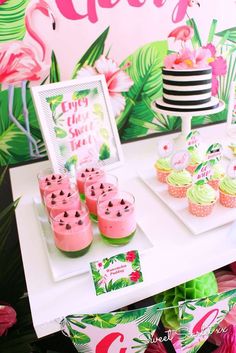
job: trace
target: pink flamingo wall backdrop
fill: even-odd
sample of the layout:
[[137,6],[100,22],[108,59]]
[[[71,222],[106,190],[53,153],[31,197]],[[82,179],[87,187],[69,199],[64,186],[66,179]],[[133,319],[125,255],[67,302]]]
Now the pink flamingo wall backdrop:
[[[35,49],[24,41],[14,41],[0,45],[0,82],[8,86],[8,99],[9,119],[27,136],[29,143],[29,149],[31,157],[38,157],[40,155],[36,140],[32,136],[30,132],[29,117],[26,99],[26,86],[28,81],[38,81],[47,68],[45,61],[46,47],[44,43],[38,35],[33,29],[31,25],[32,16],[34,11],[38,10],[51,19],[53,31],[55,28],[55,20],[49,5],[43,0],[32,0],[26,10],[25,21],[26,31],[40,47],[42,52],[42,58],[40,59]],[[14,86],[21,86],[23,108],[23,112],[25,127],[21,125],[14,115],[13,113],[14,91]]]

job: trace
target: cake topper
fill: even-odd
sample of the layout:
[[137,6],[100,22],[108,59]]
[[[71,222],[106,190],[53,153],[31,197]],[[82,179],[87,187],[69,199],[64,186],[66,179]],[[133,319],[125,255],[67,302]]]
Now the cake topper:
[[227,174],[230,178],[235,179],[236,179],[236,159],[235,159],[231,161],[228,166],[227,170]]
[[186,140],[187,144],[187,148],[190,152],[191,151],[198,148],[200,144],[200,134],[198,130],[194,130],[196,131],[189,131],[191,132],[187,135]]
[[158,143],[158,155],[159,153],[160,157],[165,158],[169,157],[172,154],[173,150],[173,142],[170,140],[164,140],[159,142]]
[[221,160],[222,156],[222,145],[220,143],[216,143],[211,145],[210,145],[206,152],[206,156],[208,161],[213,165],[217,163]]
[[202,185],[208,182],[211,177],[213,173],[212,168],[210,161],[206,161],[202,163],[198,165],[198,166],[195,170],[193,176],[193,182],[198,185]]
[[188,166],[190,157],[188,151],[186,150],[182,150],[178,151],[172,156],[171,161],[171,165],[173,169],[179,171],[184,169]]

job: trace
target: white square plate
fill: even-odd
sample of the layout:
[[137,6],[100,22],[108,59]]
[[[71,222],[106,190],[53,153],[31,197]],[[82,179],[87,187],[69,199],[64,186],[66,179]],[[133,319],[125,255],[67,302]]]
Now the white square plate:
[[85,273],[90,271],[90,262],[99,260],[107,256],[108,257],[115,255],[122,252],[126,252],[130,250],[138,250],[140,254],[142,254],[154,246],[138,224],[137,227],[136,234],[130,243],[125,246],[113,247],[105,244],[99,235],[99,231],[97,226],[94,222],[93,227],[94,240],[87,254],[77,258],[71,258],[67,257],[57,249],[54,243],[52,231],[46,214],[43,206],[39,197],[34,197],[34,203],[36,214],[41,230],[41,234],[44,244],[52,274],[54,280],[57,281],[63,280],[70,277]]
[[157,180],[154,170],[148,169],[138,173],[143,182],[167,205],[170,209],[185,225],[192,233],[196,234],[200,234],[236,220],[236,208],[227,208],[221,205],[218,200],[214,207],[213,212],[208,216],[204,217],[200,217],[194,216],[188,212],[188,203],[187,198],[180,199],[172,197],[168,192],[167,188],[167,184],[161,183]]

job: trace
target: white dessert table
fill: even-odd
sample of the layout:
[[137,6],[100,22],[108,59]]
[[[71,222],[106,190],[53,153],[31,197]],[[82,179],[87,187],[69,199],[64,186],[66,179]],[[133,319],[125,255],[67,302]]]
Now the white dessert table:
[[[33,196],[38,193],[36,173],[40,170],[48,166],[49,162],[42,162],[11,168],[10,175],[14,200],[21,196],[21,199],[16,211],[16,218],[23,261],[34,327],[39,338],[61,330],[59,323],[62,317],[69,314],[108,312],[143,299],[170,288],[203,274],[221,267],[236,260],[236,223],[230,223],[208,232],[198,235],[193,235],[183,224],[145,185],[138,176],[138,171],[143,168],[152,168],[157,156],[157,138],[149,139],[123,145],[125,160],[124,166],[111,172],[118,176],[122,188],[134,193],[136,198],[138,222],[154,244],[153,248],[141,256],[141,261],[144,278],[143,283],[96,297],[92,281],[88,273],[57,282],[53,281],[43,243],[39,233],[39,227],[33,206]],[[204,139],[208,139],[209,143],[222,142],[225,138],[226,124],[220,124],[209,127],[205,127],[200,130]]]

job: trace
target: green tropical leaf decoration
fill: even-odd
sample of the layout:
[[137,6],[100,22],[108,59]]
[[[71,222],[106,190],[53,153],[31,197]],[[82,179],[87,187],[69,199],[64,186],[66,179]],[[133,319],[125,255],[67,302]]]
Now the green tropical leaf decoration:
[[56,57],[54,51],[52,51],[51,58],[50,77],[49,75],[50,79],[50,83],[53,83],[60,82],[60,72]]
[[194,30],[194,35],[192,39],[191,39],[193,47],[195,48],[197,47],[201,47],[202,45],[201,39],[196,22],[194,22],[196,21],[192,18],[187,21],[186,20],[187,25],[191,26]]
[[126,105],[125,109],[117,119],[117,124],[120,136],[123,141],[145,135],[149,127],[143,126],[143,122],[151,123],[156,115],[150,105],[154,100],[162,95],[162,80],[161,69],[163,65],[163,61],[168,51],[167,41],[161,41],[150,43],[139,49],[127,58],[120,66],[128,66],[126,71],[134,83],[128,92],[124,92],[123,94],[126,99]]
[[236,303],[236,297],[234,297],[230,299],[228,304],[229,306],[229,310],[231,310],[234,306]]
[[81,99],[89,95],[90,91],[90,89],[85,89],[87,90],[82,90],[74,92],[72,96],[72,99],[75,100]]
[[193,337],[189,337],[185,339],[186,340],[181,341],[181,344],[184,348],[187,344],[188,345],[194,341],[196,339]]
[[67,315],[67,320],[71,323],[79,327],[80,328],[85,329],[86,327],[86,325],[85,325],[79,321],[77,320],[79,319],[75,319],[72,317],[68,317]]
[[138,327],[139,331],[142,333],[151,333],[156,329],[156,325],[151,324],[153,323],[147,322],[143,322],[139,324]]
[[99,153],[99,158],[100,160],[104,160],[110,158],[110,146],[109,148],[108,144],[104,143],[100,148]]
[[25,28],[25,11],[28,4],[30,0],[9,0],[2,4],[1,3],[0,10],[0,42],[6,42],[14,40],[22,40],[25,34],[26,29]]
[[187,308],[193,311],[196,310],[196,307],[193,305],[187,302],[186,304],[185,304]]
[[107,129],[105,128],[101,128],[100,131],[99,130],[101,136],[106,140],[110,139],[109,138],[109,133]]
[[71,156],[68,160],[67,160],[65,164],[65,168],[69,171],[70,171],[74,168],[76,167],[78,160],[78,156],[76,155]]
[[63,100],[63,95],[59,95],[55,96],[47,97],[46,100],[49,104],[50,106],[51,111],[54,113],[56,109],[61,103]]
[[215,35],[223,38],[228,33],[229,33],[227,37],[227,40],[232,42],[235,43],[236,43],[236,27],[233,27],[229,28],[223,31],[216,33]]
[[[0,91],[0,166],[4,166],[8,164],[12,164],[22,162],[30,159],[29,148],[27,137],[9,120],[8,105],[8,90]],[[37,118],[32,100],[30,91],[31,90],[27,89],[27,105],[29,113],[30,125],[30,130],[33,137],[37,140],[40,145],[43,141]],[[23,126],[24,123],[22,101],[20,88],[15,88],[14,97],[14,104],[13,111],[14,115],[17,119]],[[43,144],[43,151],[45,151],[45,147]]]
[[186,324],[190,322],[194,319],[194,316],[190,314],[186,313],[184,313],[183,317],[181,319],[181,324]]
[[106,314],[101,314],[89,315],[85,315],[82,320],[82,322],[98,327],[103,328],[112,328],[116,326],[117,325],[116,322],[114,314],[108,313]]
[[73,343],[82,345],[85,344],[89,343],[91,341],[90,338],[90,337],[83,333],[78,331],[71,328],[72,327],[68,325],[68,327],[72,341],[73,341]]
[[58,127],[54,127],[54,130],[57,138],[65,138],[67,136],[67,132],[63,129]]
[[109,30],[109,26],[92,44],[75,66],[74,71],[73,69],[72,79],[76,78],[79,71],[82,67],[86,65],[93,66],[93,65],[98,58],[103,54],[104,50],[105,43]]
[[140,308],[142,309],[134,310],[133,310],[125,312],[116,313],[115,317],[117,325],[118,324],[124,324],[129,323],[135,321],[145,314],[147,308]]
[[126,287],[130,284],[131,284],[130,280],[127,278],[121,278],[117,280],[113,283],[112,288],[112,290],[115,290]]
[[103,110],[101,104],[97,103],[95,103],[93,107],[93,112],[99,119],[103,120],[104,116]]
[[197,306],[205,307],[209,307],[215,305],[218,301],[219,303],[220,297],[217,293],[217,295],[215,295],[208,297],[198,300],[195,304]]

